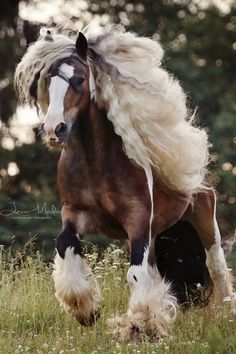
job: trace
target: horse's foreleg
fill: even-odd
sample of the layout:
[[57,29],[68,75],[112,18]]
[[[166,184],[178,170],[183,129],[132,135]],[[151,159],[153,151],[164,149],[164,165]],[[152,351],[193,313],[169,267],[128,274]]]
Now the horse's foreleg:
[[[167,335],[168,329],[172,321],[175,319],[177,310],[177,299],[171,294],[170,284],[162,278],[156,266],[149,263],[150,249],[150,245],[143,245],[143,248],[137,248],[137,243],[140,244],[136,238],[131,243],[131,265],[128,271],[127,278],[131,293],[128,312],[128,316],[133,325],[137,328],[147,330],[153,333],[156,338],[160,338]],[[138,257],[138,263],[136,261]]]
[[[89,325],[93,323],[99,312],[100,294],[98,286],[92,276],[90,267],[87,265],[82,253],[82,250],[80,238],[78,231],[79,226],[74,224],[75,219],[73,221],[66,219],[63,224],[64,224],[63,230],[57,239],[56,244],[57,253],[55,257],[53,275],[55,287],[55,295],[59,302],[62,303],[66,311],[72,314],[82,325]],[[77,222],[80,218],[76,218]]]
[[130,267],[127,274],[127,278],[130,289],[130,299],[127,314],[118,320],[120,334],[126,338],[135,336],[139,331],[154,335],[158,339],[166,335],[170,324],[176,315],[177,303],[176,299],[171,293],[170,288],[170,284],[161,278],[160,274],[156,266],[150,260],[151,240],[149,240],[149,222],[145,229],[144,223],[140,225],[139,232],[132,232],[130,229],[129,238],[129,242],[131,254]]
[[207,193],[203,193],[198,195],[195,200],[193,210],[187,212],[187,218],[195,228],[199,235],[206,251],[206,264],[207,266],[214,285],[213,300],[214,304],[220,304],[227,297],[234,305],[235,299],[235,295],[234,295],[231,281],[231,277],[227,266],[223,250],[221,246],[221,238],[219,229],[216,218],[216,199],[214,191],[210,191]]

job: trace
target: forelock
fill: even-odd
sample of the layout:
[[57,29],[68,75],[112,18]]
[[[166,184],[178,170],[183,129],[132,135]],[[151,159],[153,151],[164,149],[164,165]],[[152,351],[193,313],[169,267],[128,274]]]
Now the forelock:
[[15,76],[15,86],[21,102],[30,104],[31,106],[35,104],[36,100],[43,112],[46,108],[46,96],[44,79],[49,70],[52,65],[61,59],[69,57],[75,50],[75,40],[62,34],[55,33],[48,29],[41,30],[39,39],[29,47],[16,69]]

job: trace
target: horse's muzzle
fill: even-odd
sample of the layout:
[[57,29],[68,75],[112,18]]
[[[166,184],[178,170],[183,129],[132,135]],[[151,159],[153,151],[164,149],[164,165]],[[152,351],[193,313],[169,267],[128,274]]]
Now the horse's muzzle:
[[44,140],[47,145],[52,148],[56,148],[61,149],[66,145],[67,140],[65,139],[63,139],[63,140],[56,137],[46,137],[48,136],[44,137]]
[[45,130],[44,125],[43,123],[41,126],[41,128],[44,142],[50,147],[55,148],[63,148],[66,144],[68,139],[69,133],[69,131],[67,125],[64,123],[59,123],[56,127],[54,131],[51,129],[48,131]]

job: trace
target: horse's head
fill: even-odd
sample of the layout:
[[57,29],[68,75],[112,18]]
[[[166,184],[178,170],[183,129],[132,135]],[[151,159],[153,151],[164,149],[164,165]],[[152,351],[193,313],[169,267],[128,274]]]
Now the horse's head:
[[89,105],[90,96],[89,83],[89,68],[87,62],[87,40],[81,32],[76,40],[76,51],[71,56],[58,61],[52,65],[45,77],[46,94],[48,103],[48,108],[42,124],[43,137],[47,145],[54,147],[63,147],[66,143],[69,137],[74,121],[80,115],[84,114]]

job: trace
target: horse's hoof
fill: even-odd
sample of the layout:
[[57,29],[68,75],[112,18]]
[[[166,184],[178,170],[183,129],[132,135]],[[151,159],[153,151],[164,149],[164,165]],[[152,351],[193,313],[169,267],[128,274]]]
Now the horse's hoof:
[[136,342],[140,341],[140,328],[136,325],[132,323],[130,323],[130,326],[128,328],[128,334],[129,332],[128,337],[132,342]]
[[99,309],[97,310],[92,313],[91,313],[89,318],[84,318],[80,317],[80,315],[79,314],[75,316],[77,321],[83,326],[91,326],[99,319],[100,315],[100,311]]

